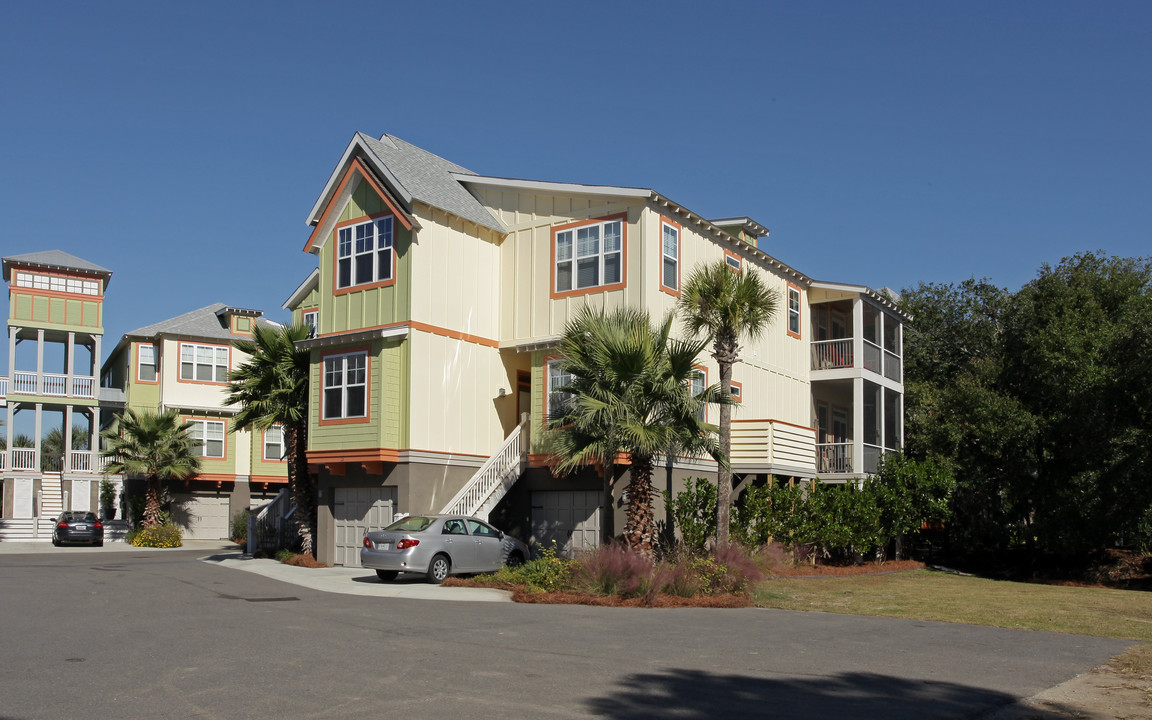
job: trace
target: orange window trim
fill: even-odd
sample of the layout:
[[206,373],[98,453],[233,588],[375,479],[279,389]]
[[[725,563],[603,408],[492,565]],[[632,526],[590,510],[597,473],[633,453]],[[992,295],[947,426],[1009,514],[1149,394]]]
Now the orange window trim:
[[[659,245],[659,253],[660,264],[658,269],[660,290],[675,297],[680,297],[682,257],[682,229],[681,225],[661,215],[660,222]],[[676,266],[677,277],[676,281],[677,287],[673,288],[664,285],[663,268],[663,225],[669,225],[676,230],[677,245]]]
[[223,423],[224,427],[223,440],[223,457],[196,456],[202,461],[223,462],[228,460],[228,451],[229,425],[227,420],[222,418],[205,417],[191,416],[187,415],[182,417],[185,422],[191,421],[202,422],[218,422]]
[[350,180],[354,171],[358,172],[389,208],[403,226],[408,230],[412,230],[412,224],[392,200],[390,194],[379,186],[358,158],[354,158],[350,164],[320,219],[317,223],[304,248],[304,252],[311,252],[319,238],[319,232],[326,222],[335,204],[336,199],[340,196]]
[[[627,212],[584,220],[576,221],[552,227],[550,234],[550,299],[557,299],[608,291],[624,289],[627,284],[628,240],[628,227]],[[609,222],[615,220],[621,220],[621,281],[610,285],[599,285],[594,287],[558,292],[556,288],[556,234],[563,231],[605,222]],[[575,271],[572,282],[575,286]],[[575,263],[575,243],[574,250],[573,260]]]
[[[352,424],[365,424],[371,422],[372,361],[373,357],[369,346],[355,346],[357,347],[341,348],[322,354],[320,358],[320,380],[319,425],[326,426]],[[361,417],[324,419],[324,399],[325,395],[324,376],[324,365],[327,358],[335,356],[356,354],[361,353],[366,354],[365,383],[365,415]]]
[[[742,269],[743,259],[739,255],[732,251],[724,248],[725,261],[729,268],[734,272],[738,272]],[[734,259],[737,264],[734,268],[730,263],[726,262],[728,258]]]
[[[332,245],[332,293],[337,296],[371,289],[391,286],[395,285],[398,272],[398,258],[396,250],[396,241],[395,222],[400,217],[394,212],[384,212],[375,214],[362,216],[339,223],[333,227],[331,235],[333,239]],[[338,274],[339,264],[337,235],[340,228],[370,222],[385,217],[393,217],[394,221],[393,238],[391,253],[392,273],[391,279],[361,284],[354,284],[344,288],[338,288]]]
[[179,364],[177,368],[176,377],[178,383],[205,385],[226,386],[229,382],[203,381],[192,379],[182,379],[182,356],[179,349],[182,345],[196,345],[208,347],[227,347],[229,352],[227,369],[230,374],[232,363],[232,352],[233,348],[229,345],[206,343],[189,342],[179,341],[177,345],[178,356],[177,361]]
[[730,391],[731,396],[736,402],[741,403],[743,398],[742,393],[742,383],[737,381],[731,381],[732,389],[738,391],[733,393]]
[[793,291],[797,292],[799,306],[797,310],[798,320],[798,326],[802,331],[802,324],[803,320],[802,311],[802,300],[803,296],[799,286],[790,282],[787,285],[789,291],[786,303],[785,312],[786,310],[785,327],[788,336],[799,339],[801,338],[801,332],[793,332],[790,328],[790,317],[791,313],[790,296],[790,292]]
[[151,385],[158,385],[160,377],[159,358],[158,349],[154,354],[154,359],[157,376],[156,380],[144,380],[139,377],[140,364],[139,361],[139,351],[142,346],[149,345],[156,349],[155,343],[143,342],[132,343],[133,365],[135,369],[135,378],[137,383]]
[[[287,456],[280,459],[270,459],[265,456],[267,441],[267,429],[261,431],[261,439],[260,458],[262,462],[271,463],[287,463]],[[287,445],[283,427],[281,427],[281,433],[282,443],[285,448],[285,452],[287,452]]]

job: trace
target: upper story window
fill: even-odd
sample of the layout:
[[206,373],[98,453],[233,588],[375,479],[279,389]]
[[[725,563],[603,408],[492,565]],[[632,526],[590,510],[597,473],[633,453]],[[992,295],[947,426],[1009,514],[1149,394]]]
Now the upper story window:
[[739,272],[742,268],[742,258],[739,256],[729,251],[725,250],[725,261],[728,267],[734,272]]
[[24,272],[16,272],[15,285],[21,287],[95,296],[99,295],[99,289],[100,285],[98,281],[46,275]]
[[155,345],[149,344],[139,344],[137,350],[137,379],[144,382],[155,382],[157,379],[157,372],[156,349]]
[[730,397],[736,402],[742,402],[742,383],[736,381],[732,381],[730,387]]
[[337,269],[336,288],[341,289],[392,281],[394,276],[394,265],[393,216],[388,216],[338,228],[337,244]]
[[283,428],[279,425],[273,425],[264,431],[264,444],[263,459],[269,461],[279,461],[284,459],[286,454],[285,448]]
[[661,289],[672,294],[679,294],[680,231],[681,229],[679,225],[663,218],[661,224],[661,233],[662,239],[661,243],[662,253]]
[[180,348],[181,362],[180,379],[186,381],[224,383],[228,382],[229,356],[229,346],[216,346],[181,343]]
[[310,336],[315,337],[318,333],[318,311],[314,310],[310,311],[306,311],[302,313],[302,320],[303,324],[310,328]]
[[797,338],[801,338],[801,293],[799,287],[789,283],[787,291],[787,310],[788,314],[787,323],[787,334]]
[[565,225],[553,229],[553,252],[554,262],[553,295],[574,294],[623,287],[623,266],[626,228],[623,214],[584,222]]
[[366,418],[368,389],[367,376],[367,352],[358,352],[347,354],[325,356],[323,370],[323,399],[322,420]]
[[[707,386],[707,372],[705,368],[701,367],[696,367],[692,373],[690,382],[691,384],[690,390],[693,397],[701,395],[705,390]],[[697,417],[700,422],[706,422],[707,405],[703,403],[697,411]]]
[[567,393],[561,392],[560,389],[570,384],[574,379],[572,374],[562,369],[560,359],[558,358],[547,361],[547,386],[545,416],[547,420],[551,420],[563,414],[570,404],[573,396]]
[[224,421],[200,420],[192,419],[188,432],[193,442],[193,453],[201,457],[221,459],[225,457],[225,425]]

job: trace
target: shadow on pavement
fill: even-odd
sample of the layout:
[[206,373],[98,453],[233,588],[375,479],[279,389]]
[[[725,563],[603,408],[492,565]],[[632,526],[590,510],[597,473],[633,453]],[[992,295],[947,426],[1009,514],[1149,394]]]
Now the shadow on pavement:
[[[667,672],[634,674],[622,678],[611,693],[584,701],[589,711],[596,716],[624,720],[644,720],[655,717],[674,717],[679,719],[760,718],[767,720],[808,720],[814,718],[834,718],[888,720],[983,717],[1016,701],[1015,697],[1001,692],[946,682],[915,681],[871,673],[847,673],[839,675],[776,680],[736,675],[719,675],[693,670],[672,670]],[[1028,717],[1043,720],[1068,717],[1031,709]]]

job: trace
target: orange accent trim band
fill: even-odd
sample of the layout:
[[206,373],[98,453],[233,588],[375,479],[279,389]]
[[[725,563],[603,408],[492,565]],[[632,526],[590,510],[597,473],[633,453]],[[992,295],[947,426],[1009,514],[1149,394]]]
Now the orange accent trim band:
[[188,478],[185,482],[190,480],[195,481],[203,481],[220,483],[221,482],[235,482],[236,478],[236,474],[216,473],[197,473],[197,474]]
[[86,298],[90,300],[102,302],[104,295],[90,295],[33,288],[9,286],[12,294],[23,294],[31,296],[36,296],[74,300]]
[[309,464],[324,464],[334,462],[399,462],[401,452],[419,452],[438,455],[462,457],[486,458],[489,456],[480,454],[417,449],[413,448],[402,449],[386,448],[364,448],[360,449],[307,451],[307,460]]
[[[607,216],[572,222],[552,227],[550,235],[550,298],[557,299],[589,294],[599,292],[624,289],[627,285],[628,239],[628,213],[624,212]],[[621,280],[617,283],[586,288],[558,292],[555,287],[556,269],[556,233],[580,227],[606,222],[610,222],[615,220],[621,220]],[[574,267],[573,280],[574,286],[576,281],[575,266],[575,243],[572,263]]]
[[764,418],[758,419],[732,419],[732,423],[768,422],[772,423],[779,424],[806,430],[816,431],[816,428],[806,426],[776,419]]
[[[423,331],[428,333],[494,348],[500,347],[498,341],[488,338],[474,335],[417,321],[400,321],[397,322],[357,329],[353,332],[360,332],[398,327],[407,327],[411,329]],[[316,337],[330,337],[347,333],[343,332],[333,332],[319,335]]]
[[346,463],[339,462],[341,463],[336,463],[326,464],[325,467],[328,471],[330,475],[341,477],[346,475],[347,470]]
[[318,234],[325,223],[334,205],[334,201],[343,191],[351,177],[353,170],[357,170],[373,189],[384,203],[392,210],[398,220],[406,229],[411,230],[412,226],[403,213],[391,200],[390,195],[379,186],[358,158],[354,158],[333,195],[329,203],[304,247],[304,252],[310,252],[318,239]]
[[261,483],[288,484],[288,478],[285,476],[261,475],[249,475],[249,483],[257,482]]

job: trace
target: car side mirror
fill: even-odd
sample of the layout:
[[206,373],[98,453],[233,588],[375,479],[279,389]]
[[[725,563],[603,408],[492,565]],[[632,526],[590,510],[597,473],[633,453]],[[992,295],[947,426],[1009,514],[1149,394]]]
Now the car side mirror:
[[502,531],[497,531],[497,533],[498,539],[503,540],[505,536],[504,532]]

